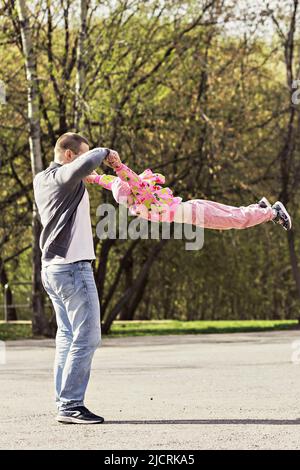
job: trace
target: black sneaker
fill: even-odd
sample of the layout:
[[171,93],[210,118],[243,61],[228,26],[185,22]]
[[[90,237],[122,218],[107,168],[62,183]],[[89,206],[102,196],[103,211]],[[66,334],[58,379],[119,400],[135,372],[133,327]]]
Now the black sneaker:
[[58,422],[70,424],[98,424],[104,422],[104,418],[96,415],[90,412],[86,407],[82,406],[78,406],[64,410],[59,411],[59,413],[56,418]]
[[274,222],[282,225],[285,230],[290,230],[292,226],[292,223],[291,218],[286,209],[284,205],[279,201],[278,201],[271,207],[275,210],[276,214],[277,214],[273,220]]

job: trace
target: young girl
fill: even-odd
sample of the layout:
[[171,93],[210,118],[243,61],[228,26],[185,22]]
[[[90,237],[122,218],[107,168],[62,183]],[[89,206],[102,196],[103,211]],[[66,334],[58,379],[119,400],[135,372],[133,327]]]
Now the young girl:
[[181,197],[174,197],[170,188],[161,186],[166,182],[164,176],[158,173],[154,173],[149,169],[138,175],[121,162],[117,152],[111,152],[104,163],[113,168],[117,176],[105,175],[99,175],[95,172],[87,177],[86,182],[99,184],[106,189],[111,190],[116,201],[127,206],[131,215],[138,216],[153,221],[187,223],[206,228],[223,230],[228,229],[242,229],[257,225],[271,220],[276,223],[281,224],[285,230],[290,230],[292,225],[290,216],[282,203],[278,201],[272,206],[265,197],[256,204],[252,204],[246,207],[234,207],[207,200],[196,199],[183,202]]

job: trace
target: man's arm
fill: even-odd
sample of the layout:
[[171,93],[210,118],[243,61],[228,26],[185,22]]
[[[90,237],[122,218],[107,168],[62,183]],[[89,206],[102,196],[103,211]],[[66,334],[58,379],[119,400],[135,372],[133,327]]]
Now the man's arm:
[[62,167],[57,170],[55,176],[56,180],[59,185],[72,184],[77,184],[81,180],[90,174],[93,170],[99,166],[108,155],[111,149],[103,148],[95,148],[83,154],[70,163],[62,165]]

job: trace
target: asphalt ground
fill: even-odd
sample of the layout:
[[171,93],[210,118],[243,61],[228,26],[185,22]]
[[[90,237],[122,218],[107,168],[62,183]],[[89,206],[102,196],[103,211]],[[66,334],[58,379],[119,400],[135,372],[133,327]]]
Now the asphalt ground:
[[94,358],[91,378],[86,397],[86,406],[94,412],[103,416],[106,421],[100,425],[63,425],[55,421],[56,412],[53,395],[52,370],[55,347],[53,340],[35,340],[13,341],[6,343],[6,364],[0,364],[0,386],[2,402],[0,409],[0,449],[158,449],[300,449],[300,334],[296,331],[258,333],[132,337],[104,339]]

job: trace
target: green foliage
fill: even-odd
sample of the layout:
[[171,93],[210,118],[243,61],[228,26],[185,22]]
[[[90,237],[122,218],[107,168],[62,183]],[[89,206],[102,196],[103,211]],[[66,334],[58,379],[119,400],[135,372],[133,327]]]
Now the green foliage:
[[[222,9],[213,7],[195,27],[187,28],[199,13],[199,2],[165,2],[164,10],[160,13],[160,2],[134,1],[127,11],[122,1],[112,5],[104,16],[96,9],[90,20],[84,60],[85,79],[82,94],[82,118],[80,131],[88,137],[92,145],[101,145],[117,149],[123,160],[139,172],[148,167],[165,174],[167,184],[182,198],[206,198],[233,205],[244,205],[255,202],[264,194],[273,202],[281,192],[281,169],[278,154],[288,123],[289,95],[286,90],[283,52],[275,35],[266,41],[261,35],[229,35],[221,21],[233,14],[229,7]],[[299,300],[292,273],[285,233],[271,223],[245,231],[224,232],[206,231],[204,248],[198,252],[184,251],[184,242],[175,240],[168,242],[151,268],[143,295],[134,316],[139,319],[217,320],[234,319],[283,319],[299,317]],[[3,18],[7,33],[0,39],[9,38],[9,43],[0,42],[1,69],[0,77],[7,85],[7,105],[0,107],[0,169],[1,217],[0,228],[1,254],[9,282],[31,279],[31,239],[32,183],[26,121],[26,83],[18,34],[9,18]],[[67,31],[59,2],[50,2],[52,29],[40,13],[35,28],[35,46],[38,52],[38,68],[41,113],[42,149],[45,166],[53,157],[53,146],[57,137],[65,131],[74,129],[74,115],[78,21],[72,21],[74,2],[70,3],[69,22]],[[148,255],[154,242],[142,241],[134,248],[131,265],[123,270],[107,308],[106,315],[139,272]],[[102,300],[104,304],[116,276],[122,259],[131,245],[130,241],[118,241],[110,248],[105,267],[106,271]],[[97,224],[96,209],[100,202],[112,201],[111,195],[97,187],[90,190],[93,227]],[[296,229],[299,222],[299,185],[294,183],[290,205]],[[96,272],[101,275],[104,243],[96,239],[97,257]],[[22,303],[29,293],[17,286],[14,290],[15,300]],[[299,161],[299,135],[297,135],[294,151]],[[294,180],[299,176],[295,168],[291,168]],[[299,241],[297,236],[295,250],[299,254]],[[19,317],[28,318],[23,311]],[[180,14],[186,8],[186,15]]]

